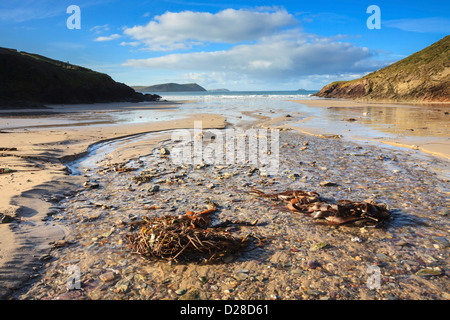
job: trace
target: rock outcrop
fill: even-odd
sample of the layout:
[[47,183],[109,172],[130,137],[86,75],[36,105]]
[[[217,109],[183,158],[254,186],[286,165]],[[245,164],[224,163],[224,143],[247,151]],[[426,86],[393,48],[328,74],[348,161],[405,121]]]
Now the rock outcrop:
[[109,102],[130,101],[128,102],[155,101],[161,97],[155,95],[146,95],[137,92],[126,84],[116,82],[108,75],[65,62],[55,60],[39,55],[22,52],[12,49],[0,48],[0,108],[24,108],[42,107],[47,104],[67,104]]
[[329,84],[322,88],[315,96],[330,98],[346,98],[364,101],[395,102],[411,102],[415,103],[428,102],[450,102],[450,35],[424,49],[406,58],[384,68],[369,74],[359,79],[348,81],[340,81]]

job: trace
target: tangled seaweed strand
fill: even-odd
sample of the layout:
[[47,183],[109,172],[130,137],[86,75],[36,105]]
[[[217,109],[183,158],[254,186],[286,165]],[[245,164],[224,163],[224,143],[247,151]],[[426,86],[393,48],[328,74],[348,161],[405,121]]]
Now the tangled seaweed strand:
[[246,247],[249,243],[249,237],[240,238],[236,238],[226,232],[215,229],[208,229],[211,222],[211,213],[215,212],[216,208],[214,207],[199,213],[188,212],[182,216],[175,216],[171,215],[162,217],[145,218],[145,223],[142,227],[139,233],[128,235],[131,248],[146,258],[151,258],[153,257],[178,262],[184,262],[193,261],[210,263],[219,262],[229,255],[239,251]]
[[301,212],[309,215],[316,219],[326,219],[330,225],[340,225],[350,223],[360,226],[364,226],[369,225],[374,226],[378,226],[390,218],[391,214],[386,204],[377,204],[374,200],[370,199],[360,202],[356,202],[348,200],[341,200],[335,201],[332,199],[326,199],[322,197],[316,192],[311,192],[298,190],[288,191],[277,193],[266,193],[252,188],[251,193],[274,200],[280,200],[286,203],[286,207],[293,212]]

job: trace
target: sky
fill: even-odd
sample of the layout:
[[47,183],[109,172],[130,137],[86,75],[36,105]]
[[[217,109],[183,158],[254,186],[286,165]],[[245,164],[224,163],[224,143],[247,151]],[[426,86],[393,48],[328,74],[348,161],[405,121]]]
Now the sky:
[[[274,1],[257,0],[239,1],[231,0],[220,2],[200,0],[187,1],[169,0],[145,1],[91,0],[1,0],[0,5],[0,46],[38,54],[79,65],[110,75],[114,80],[131,85],[151,85],[170,82],[181,83],[197,83],[207,89],[225,88],[231,90],[294,90],[301,89],[316,90],[333,81],[355,79],[388,65],[424,48],[450,34],[450,1],[417,1],[346,0]],[[67,8],[72,5],[80,7],[79,15]],[[79,21],[79,28],[70,27]]]

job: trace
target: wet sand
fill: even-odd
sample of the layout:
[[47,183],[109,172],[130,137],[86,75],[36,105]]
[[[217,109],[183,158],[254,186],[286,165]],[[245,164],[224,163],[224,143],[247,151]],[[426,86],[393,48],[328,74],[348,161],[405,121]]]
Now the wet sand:
[[322,135],[326,133],[333,134],[341,134],[346,138],[363,141],[369,141],[418,150],[441,157],[450,158],[450,139],[449,135],[450,129],[450,104],[445,103],[439,104],[417,105],[360,102],[350,100],[326,99],[317,99],[313,100],[300,100],[292,101],[312,107],[327,108],[331,122],[323,123],[316,123],[314,118],[307,118],[290,127],[306,133]]
[[[5,191],[0,203],[0,212],[7,212],[20,221],[0,225],[0,254],[1,294],[14,293],[14,299],[323,299],[448,299],[448,258],[445,254],[448,249],[448,211],[444,202],[449,193],[447,181],[429,170],[429,165],[441,165],[448,171],[448,162],[444,159],[418,160],[416,150],[383,149],[376,145],[357,144],[343,139],[330,138],[324,128],[316,128],[318,137],[310,127],[303,133],[292,123],[300,119],[278,115],[262,116],[255,112],[242,112],[256,120],[244,123],[246,129],[253,126],[285,128],[280,133],[281,170],[279,176],[271,176],[246,164],[226,166],[176,166],[159,155],[160,146],[173,147],[174,143],[169,141],[171,128],[192,128],[194,120],[203,120],[203,128],[226,128],[226,117],[211,114],[199,115],[168,121],[97,124],[61,123],[64,127],[37,127],[29,129],[4,129],[0,136],[1,147],[16,147],[19,151],[4,151],[1,164],[18,171],[0,176],[1,189]],[[257,227],[234,228],[235,234],[256,233],[271,240],[265,246],[234,257],[227,264],[216,266],[190,264],[170,265],[163,261],[149,262],[130,252],[124,239],[131,221],[150,215],[181,214],[192,209],[201,210],[209,197],[221,205],[217,220],[238,217],[246,220],[261,219]],[[246,193],[251,186],[265,191],[297,188],[319,192],[325,196],[363,200],[369,198],[388,203],[394,210],[394,221],[387,229],[335,228],[317,224],[308,217],[289,213],[265,199],[258,199]],[[131,179],[137,172],[119,174],[110,169],[114,163],[161,172],[163,176],[149,185],[135,185]],[[71,264],[81,268],[83,290],[67,291],[67,276],[64,272]],[[382,289],[377,291],[367,288],[367,266],[379,266],[382,271]],[[77,164],[83,175],[68,175],[66,164],[82,155],[89,155],[88,161]],[[104,105],[90,121],[111,121]],[[333,188],[321,187],[319,182],[330,179],[338,184]],[[99,189],[89,189],[82,186],[85,181],[99,184]],[[152,193],[147,190],[157,184],[160,191]],[[160,132],[156,135],[144,136],[144,132]],[[315,249],[318,243],[325,243],[326,247]],[[31,280],[23,287],[23,280],[30,276]],[[126,137],[140,137],[132,140],[118,140]],[[99,146],[91,154],[90,147]],[[158,208],[148,211],[147,206]]]

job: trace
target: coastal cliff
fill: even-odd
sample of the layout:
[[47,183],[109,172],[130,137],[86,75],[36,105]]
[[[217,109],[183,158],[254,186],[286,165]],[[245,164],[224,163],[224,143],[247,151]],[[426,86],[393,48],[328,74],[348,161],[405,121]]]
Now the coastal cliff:
[[331,83],[322,88],[315,96],[329,98],[344,98],[364,101],[385,102],[412,102],[416,103],[425,102],[450,102],[450,36],[447,36],[428,47],[384,68],[369,74],[359,79],[348,81],[339,81]]
[[112,102],[126,101],[130,102],[153,101],[160,99],[158,95],[146,95],[137,92],[125,84],[114,81],[110,76],[79,66],[38,55],[0,47],[0,108],[25,108],[42,107],[47,104],[66,104]]

